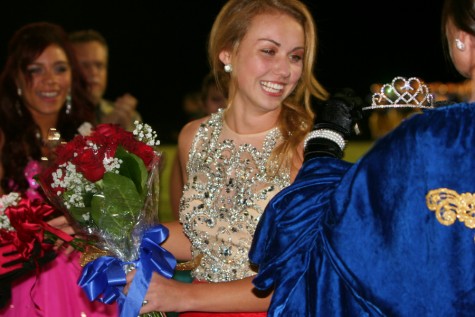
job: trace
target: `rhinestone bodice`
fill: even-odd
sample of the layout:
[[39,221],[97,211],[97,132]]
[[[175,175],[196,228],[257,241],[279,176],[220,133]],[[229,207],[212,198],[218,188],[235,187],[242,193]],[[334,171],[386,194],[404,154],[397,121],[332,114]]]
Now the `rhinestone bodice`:
[[257,134],[247,135],[237,134],[226,126],[223,117],[225,111],[221,110],[200,126],[191,146],[187,167],[187,179],[180,205],[180,218],[186,234],[192,242],[192,253],[194,257],[203,256],[199,266],[191,272],[194,278],[212,282],[229,281],[239,279],[256,274],[247,258],[257,223],[269,200],[279,191],[290,184],[290,175],[288,170],[274,176],[269,176],[266,170],[269,157],[272,151],[282,138],[278,128]]

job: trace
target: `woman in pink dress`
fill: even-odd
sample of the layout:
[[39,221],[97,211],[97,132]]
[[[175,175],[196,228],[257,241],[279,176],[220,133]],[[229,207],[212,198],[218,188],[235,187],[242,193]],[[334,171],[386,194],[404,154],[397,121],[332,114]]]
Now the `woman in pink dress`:
[[[66,34],[60,26],[48,23],[33,23],[23,27],[16,32],[9,44],[8,58],[0,79],[0,195],[18,191],[30,199],[42,199],[41,191],[33,178],[41,166],[41,158],[48,156],[50,149],[47,142],[50,129],[55,128],[60,132],[63,139],[68,140],[78,133],[78,128],[85,122],[94,123],[94,108],[87,95],[85,82],[80,73]],[[79,264],[79,251],[67,252],[65,248],[60,247],[55,258],[35,269],[33,265],[31,270],[19,270],[16,278],[11,283],[11,295],[9,283],[2,282],[0,296],[0,316],[117,316],[116,305],[108,305],[89,301],[77,283],[81,268]],[[69,234],[75,234],[64,218],[59,214],[50,220],[50,224],[62,229]]]

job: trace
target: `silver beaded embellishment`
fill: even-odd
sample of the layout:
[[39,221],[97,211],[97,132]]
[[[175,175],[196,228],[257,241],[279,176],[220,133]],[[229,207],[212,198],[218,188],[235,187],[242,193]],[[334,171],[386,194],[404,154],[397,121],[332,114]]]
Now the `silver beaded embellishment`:
[[339,146],[341,150],[344,150],[346,143],[342,135],[332,130],[326,129],[318,129],[310,132],[307,136],[304,141],[304,148],[305,148],[309,140],[315,138],[323,138],[328,139],[334,142]]
[[234,140],[223,138],[223,113],[221,109],[199,128],[192,145],[187,166],[188,177],[180,204],[180,220],[183,224],[184,231],[191,241],[193,257],[203,255],[200,265],[192,271],[193,277],[199,280],[218,282],[235,280],[256,274],[249,261],[248,254],[256,227],[262,213],[269,200],[279,191],[290,184],[290,174],[288,170],[271,177],[266,170],[271,152],[282,139],[278,128],[274,128],[262,136],[262,150],[248,143],[236,144]]

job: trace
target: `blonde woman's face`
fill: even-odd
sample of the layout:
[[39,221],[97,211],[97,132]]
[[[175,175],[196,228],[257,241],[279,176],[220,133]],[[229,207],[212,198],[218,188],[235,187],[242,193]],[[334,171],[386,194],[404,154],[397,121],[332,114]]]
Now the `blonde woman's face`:
[[18,84],[26,107],[32,113],[33,117],[55,114],[58,114],[65,103],[66,98],[70,90],[72,78],[70,65],[66,55],[62,48],[56,45],[50,45],[31,63],[27,66],[26,70],[32,80],[28,83],[22,74]]
[[253,19],[247,33],[242,40],[236,55],[233,59],[233,74],[236,78],[237,86],[234,103],[240,102],[244,105],[250,106],[265,112],[279,109],[282,103],[292,92],[296,86],[302,74],[305,42],[303,27],[293,18],[285,14],[260,14]]

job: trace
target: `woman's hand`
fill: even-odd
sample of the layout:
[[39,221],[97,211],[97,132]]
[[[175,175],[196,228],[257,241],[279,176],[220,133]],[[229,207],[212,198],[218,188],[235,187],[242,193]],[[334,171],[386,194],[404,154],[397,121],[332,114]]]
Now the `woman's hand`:
[[[49,225],[53,227],[61,230],[67,234],[71,236],[74,236],[75,232],[73,227],[70,225],[65,216],[59,216],[47,222]],[[57,250],[64,244],[64,240],[58,239],[56,240],[54,249]],[[73,247],[69,246],[64,250],[65,255],[66,254],[70,254],[74,249]]]
[[[186,311],[188,308],[184,306],[191,301],[190,292],[191,284],[180,282],[172,279],[168,279],[154,272],[146,294],[144,299],[144,303],[140,311],[140,314],[156,311],[160,312],[179,312]],[[127,274],[127,283],[123,292],[127,294],[131,283],[135,275],[135,269]]]
[[[252,283],[253,276],[229,282],[209,283],[204,282],[192,283],[185,283],[177,281],[173,279],[167,279],[154,272],[150,284],[144,299],[145,303],[140,311],[141,314],[154,311],[165,312],[179,312],[192,311],[215,312],[262,312],[267,311],[271,298],[272,290],[264,291],[259,291],[255,289]],[[127,293],[135,273],[134,270],[127,275],[127,283],[123,293]]]

